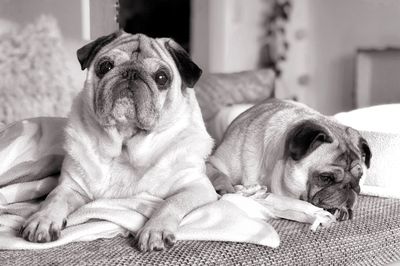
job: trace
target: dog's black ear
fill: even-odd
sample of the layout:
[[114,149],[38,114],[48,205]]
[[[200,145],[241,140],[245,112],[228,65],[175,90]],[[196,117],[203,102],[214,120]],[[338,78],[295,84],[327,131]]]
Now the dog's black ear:
[[77,57],[81,65],[81,69],[83,70],[87,68],[93,60],[96,55],[102,47],[111,42],[118,37],[119,32],[114,32],[114,33],[104,36],[100,37],[77,50]]
[[370,166],[370,162],[372,155],[370,148],[367,141],[363,138],[361,136],[360,141],[360,147],[363,154],[364,161],[368,169]]
[[307,120],[303,122],[296,126],[290,131],[286,140],[285,149],[287,156],[289,156],[296,161],[301,159],[313,151],[323,143],[332,143],[333,139],[327,129],[323,127],[314,121]]
[[174,40],[170,40],[165,43],[166,50],[168,50],[177,66],[179,72],[185,85],[190,88],[193,88],[196,83],[199,79],[202,73],[202,71],[191,59],[188,53],[178,44]]

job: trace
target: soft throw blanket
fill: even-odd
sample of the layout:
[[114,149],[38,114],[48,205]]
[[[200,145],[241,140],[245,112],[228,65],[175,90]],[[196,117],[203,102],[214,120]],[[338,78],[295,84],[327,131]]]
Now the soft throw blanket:
[[[76,241],[88,241],[100,238],[109,238],[118,235],[127,235],[140,229],[163,200],[148,194],[140,194],[131,198],[119,199],[99,199],[86,205],[69,215],[67,227],[62,232],[59,240],[48,243],[31,243],[18,236],[18,230],[28,216],[39,208],[39,204],[44,198],[57,184],[58,174],[60,170],[63,156],[62,144],[63,140],[63,130],[66,120],[62,118],[37,118],[15,123],[0,129],[0,249],[41,249],[53,247]],[[264,187],[248,192],[245,188],[239,187],[236,194],[225,195],[218,201],[199,208],[190,213],[183,219],[177,234],[177,240],[200,240],[245,242],[274,247],[279,246],[279,236],[270,224],[266,222],[275,216],[270,212],[271,204],[271,198]],[[315,221],[311,229],[316,229],[321,221]]]

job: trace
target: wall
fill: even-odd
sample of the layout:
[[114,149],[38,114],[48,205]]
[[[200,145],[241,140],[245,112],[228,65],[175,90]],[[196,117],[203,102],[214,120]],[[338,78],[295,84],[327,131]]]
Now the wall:
[[357,48],[377,48],[391,46],[400,47],[400,1],[396,0],[375,1],[369,0],[331,0],[327,1],[313,0],[307,0],[311,19],[310,24],[310,41],[314,54],[312,58],[313,64],[310,69],[311,79],[309,90],[305,94],[305,98],[309,100],[311,105],[325,113],[332,114],[342,110],[352,109],[352,94],[354,86],[355,64],[355,57]]
[[115,21],[115,0],[70,0],[66,1],[62,0],[0,0],[0,33],[6,31],[7,27],[11,27],[17,24],[22,27],[37,20],[41,14],[51,15],[56,18],[63,38],[63,45],[69,58],[66,62],[75,79],[76,84],[83,84],[85,77],[85,72],[81,71],[79,63],[76,57],[76,51],[90,40],[109,33],[117,29],[117,25]]
[[33,21],[41,14],[51,14],[57,18],[60,28],[64,36],[68,38],[81,38],[82,34],[81,23],[82,25],[81,12],[81,0],[71,0],[67,1],[57,0],[2,0],[0,4],[0,18],[10,20],[16,22],[22,25]]
[[[283,89],[294,91],[299,95],[300,100],[326,114],[330,114],[353,108],[352,92],[354,85],[355,63],[355,56],[357,48],[377,48],[389,46],[400,47],[400,0],[293,0],[294,7],[292,18],[288,27],[288,38],[295,41],[290,50],[288,60],[284,68],[285,72],[284,79],[282,83]],[[193,49],[194,59],[199,61],[211,72],[230,72],[257,68],[258,57],[263,35],[262,22],[266,7],[266,0],[192,0],[207,2],[207,10],[198,16],[192,23],[203,25],[201,34],[193,30],[193,40],[202,51],[198,53],[199,49]],[[193,28],[200,27],[194,24]]]
[[197,63],[205,70],[209,72],[231,72],[252,69],[257,67],[263,34],[263,30],[262,25],[265,11],[267,7],[265,0],[192,0],[192,56]]
[[375,105],[385,103],[396,103],[400,102],[400,77],[399,73],[400,65],[400,49],[387,49],[383,51],[379,50],[363,50],[358,53],[356,64],[356,93],[357,97],[356,106],[363,107],[371,105]]
[[17,24],[22,27],[37,20],[41,14],[51,15],[56,18],[63,37],[65,49],[71,60],[67,61],[72,71],[75,71],[75,75],[79,81],[76,81],[82,83],[84,79],[84,73],[80,69],[79,63],[76,59],[76,50],[82,46],[87,41],[83,39],[81,4],[81,0],[71,0],[67,1],[57,0],[2,0],[0,4],[0,19],[10,21]]
[[209,5],[210,1],[206,0],[191,0],[191,33],[190,37],[191,55],[195,61],[203,70],[208,71],[210,70],[210,39],[209,41],[210,33],[210,26]]

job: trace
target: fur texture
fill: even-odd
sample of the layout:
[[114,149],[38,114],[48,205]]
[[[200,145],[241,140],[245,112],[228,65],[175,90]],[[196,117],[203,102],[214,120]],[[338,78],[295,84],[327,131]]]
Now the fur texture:
[[[67,215],[86,203],[96,199],[107,198],[129,198],[144,192],[166,200],[152,215],[145,225],[137,234],[139,248],[143,251],[162,250],[174,244],[178,226],[185,215],[194,209],[217,199],[217,195],[205,173],[205,161],[212,149],[213,141],[206,131],[199,107],[193,90],[186,87],[182,88],[188,77],[194,82],[198,80],[198,71],[193,72],[189,69],[180,69],[177,65],[187,65],[190,58],[186,56],[176,59],[171,51],[165,48],[166,43],[173,42],[169,39],[153,39],[141,34],[134,35],[119,31],[111,42],[95,41],[78,50],[79,60],[88,70],[84,88],[74,102],[66,130],[65,157],[58,186],[49,194],[39,210],[28,219],[21,231],[23,238],[33,242],[49,242],[59,238],[61,229],[65,227]],[[92,50],[96,50],[96,56],[92,56]]]
[[355,204],[357,195],[360,191],[359,180],[370,164],[371,153],[367,143],[356,130],[342,125],[333,120],[302,104],[296,102],[273,99],[254,106],[237,117],[228,128],[221,143],[209,160],[210,164],[208,171],[216,189],[222,188],[224,192],[231,192],[234,185],[257,185],[267,186],[272,193],[297,199],[302,199],[322,208],[332,211],[339,210],[339,220],[351,218],[351,211]]

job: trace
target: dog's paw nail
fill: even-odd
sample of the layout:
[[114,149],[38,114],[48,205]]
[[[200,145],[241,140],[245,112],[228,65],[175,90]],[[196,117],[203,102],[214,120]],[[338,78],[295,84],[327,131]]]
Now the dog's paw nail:
[[170,247],[174,245],[176,241],[176,239],[174,235],[172,234],[168,234],[164,239],[165,242],[168,247]]
[[24,226],[21,226],[18,231],[18,235],[21,236],[22,236],[23,232],[25,228]]
[[352,220],[353,218],[353,211],[350,209],[348,209],[348,212],[349,220]]
[[155,246],[155,248],[154,246],[152,250],[155,251],[163,251],[164,249],[164,247],[162,246]]
[[56,230],[52,230],[50,233],[51,239],[51,241],[55,241],[59,239],[60,235],[60,232]]
[[339,219],[341,221],[343,221],[347,219],[347,212],[345,210],[341,210],[340,212]]
[[160,251],[164,250],[164,246],[160,243],[151,243],[149,249],[151,251]]
[[67,221],[68,220],[64,219],[62,225],[62,229],[65,229],[67,225]]
[[43,242],[44,238],[43,240],[43,233],[39,233],[36,240],[38,240],[35,242],[41,242],[39,243]]
[[50,235],[51,239],[51,241],[55,241],[59,239],[60,235],[60,230],[53,224],[55,223],[51,223],[49,230]]
[[29,238],[31,233],[29,232],[31,231],[24,230],[22,236],[26,241],[30,241]]
[[315,213],[315,219],[310,228],[312,231],[316,231],[318,228],[322,227],[324,228],[329,227],[335,223],[336,221],[336,219],[332,214],[325,210],[322,210]]
[[218,190],[216,191],[219,195],[223,196],[223,195],[228,193],[227,190],[223,189]]
[[35,232],[29,232],[28,239],[30,242],[34,242]]
[[140,244],[139,247],[140,251],[145,252],[147,252],[147,246],[143,244]]

